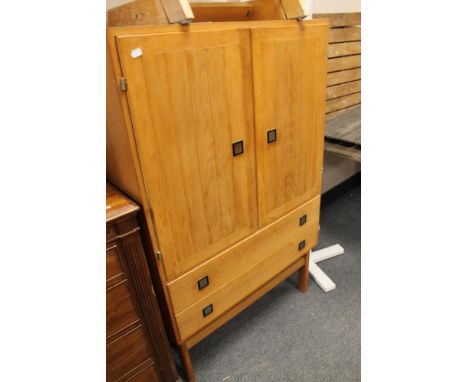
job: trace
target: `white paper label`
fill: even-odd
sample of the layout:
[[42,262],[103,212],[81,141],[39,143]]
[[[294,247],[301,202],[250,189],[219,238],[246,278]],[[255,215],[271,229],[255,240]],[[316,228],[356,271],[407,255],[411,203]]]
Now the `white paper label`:
[[141,56],[142,55],[142,51],[141,48],[137,48],[133,50],[132,49],[131,56],[132,58],[136,58]]

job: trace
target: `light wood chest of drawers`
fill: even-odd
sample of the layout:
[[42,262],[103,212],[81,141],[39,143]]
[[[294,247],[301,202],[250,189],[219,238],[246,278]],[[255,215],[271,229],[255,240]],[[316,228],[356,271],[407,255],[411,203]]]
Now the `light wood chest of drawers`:
[[328,24],[326,20],[304,21],[262,21],[122,28],[110,28],[108,32],[107,109],[108,177],[144,206],[151,252],[150,262],[155,284],[165,296],[166,317],[170,323],[172,340],[179,345],[189,378],[194,380],[188,349],[295,271],[300,270],[299,289],[307,290],[308,251],[317,244],[324,135]]

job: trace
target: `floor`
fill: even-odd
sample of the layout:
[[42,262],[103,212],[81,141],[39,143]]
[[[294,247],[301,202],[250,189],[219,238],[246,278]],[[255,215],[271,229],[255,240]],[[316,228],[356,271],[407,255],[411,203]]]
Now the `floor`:
[[[198,382],[225,381],[242,381],[269,382],[284,381],[343,382],[360,381],[360,201],[360,186],[356,186],[322,208],[318,249],[339,243],[345,248],[345,254],[319,263],[320,267],[333,279],[338,287],[333,291],[325,294],[311,279],[309,293],[303,294],[296,289],[297,275],[293,275],[225,325],[190,350],[194,369]],[[177,358],[177,366],[182,376],[180,362]]]

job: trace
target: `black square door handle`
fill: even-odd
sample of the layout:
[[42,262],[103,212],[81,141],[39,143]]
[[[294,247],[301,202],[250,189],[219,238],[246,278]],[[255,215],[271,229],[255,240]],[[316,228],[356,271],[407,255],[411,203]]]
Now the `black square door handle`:
[[239,141],[232,144],[232,150],[233,156],[236,156],[242,154],[244,151],[243,141]]
[[209,280],[208,276],[206,276],[199,280],[198,279],[197,285],[198,283],[198,289],[200,290],[204,288],[209,285]]
[[307,215],[306,214],[300,217],[300,226],[304,225],[306,223],[307,219]]
[[269,130],[267,133],[267,140],[268,144],[275,142],[277,138],[276,129],[272,129],[274,130]]
[[202,314],[203,312],[203,317],[205,317],[212,313],[213,311],[213,305],[211,304],[209,305],[204,308],[203,307]]
[[305,240],[302,240],[298,245],[298,249],[299,251],[304,249],[305,248],[305,244],[306,244]]

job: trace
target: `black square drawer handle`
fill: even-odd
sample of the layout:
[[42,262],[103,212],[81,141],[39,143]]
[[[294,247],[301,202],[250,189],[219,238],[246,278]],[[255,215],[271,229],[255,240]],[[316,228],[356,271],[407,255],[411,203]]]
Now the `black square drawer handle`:
[[203,317],[205,317],[212,313],[213,311],[213,305],[211,304],[209,305],[204,308],[203,307],[202,314],[203,312]]
[[299,251],[305,248],[306,241],[304,240],[302,240],[298,245],[298,249]]
[[204,288],[209,285],[209,280],[208,276],[206,276],[199,280],[198,279],[197,285],[198,283],[198,289],[200,290]]
[[272,129],[274,130],[269,130],[267,133],[267,140],[268,144],[275,142],[277,138],[276,129]]
[[304,225],[306,223],[307,219],[307,215],[306,214],[300,217],[300,226]]
[[244,151],[244,147],[242,139],[241,141],[236,142],[232,144],[232,150],[233,156],[236,156],[242,154]]

